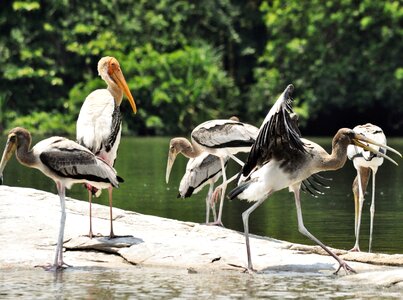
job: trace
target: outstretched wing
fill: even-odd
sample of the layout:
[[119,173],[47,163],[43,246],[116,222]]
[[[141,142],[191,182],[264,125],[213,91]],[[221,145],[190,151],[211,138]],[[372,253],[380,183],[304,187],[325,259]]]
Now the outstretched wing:
[[257,138],[250,151],[247,161],[242,170],[242,175],[247,176],[256,166],[261,165],[274,157],[278,160],[285,159],[289,156],[294,155],[299,152],[306,152],[304,144],[301,140],[301,135],[299,130],[297,117],[292,108],[292,100],[290,96],[293,90],[293,86],[290,84],[280,96],[267,115],[261,127]]

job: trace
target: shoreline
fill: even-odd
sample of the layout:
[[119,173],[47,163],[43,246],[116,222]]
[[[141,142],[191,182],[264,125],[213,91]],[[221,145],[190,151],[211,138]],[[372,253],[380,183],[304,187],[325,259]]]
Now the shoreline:
[[[85,236],[88,230],[88,203],[66,197],[66,219],[64,251],[65,261],[75,267],[131,268],[131,266],[173,268],[186,270],[190,273],[197,273],[227,271],[243,272],[247,264],[243,233],[220,227],[203,225],[136,213],[116,208],[113,209],[115,233],[126,236],[110,240],[106,237],[95,236],[92,240]],[[0,241],[2,245],[0,252],[0,269],[20,268],[32,268],[38,265],[44,265],[53,261],[60,216],[59,197],[54,194],[29,188],[12,187],[2,185],[0,189]],[[261,273],[270,272],[312,272],[331,276],[339,265],[332,257],[325,255],[320,247],[295,244],[266,237],[251,235],[251,249],[254,268]],[[359,273],[345,276],[342,269],[337,277],[348,279],[353,278],[364,280],[371,278],[382,278],[379,283],[390,282],[403,285],[403,254],[359,253],[333,249]],[[109,207],[93,203],[93,223],[94,233],[109,233]]]

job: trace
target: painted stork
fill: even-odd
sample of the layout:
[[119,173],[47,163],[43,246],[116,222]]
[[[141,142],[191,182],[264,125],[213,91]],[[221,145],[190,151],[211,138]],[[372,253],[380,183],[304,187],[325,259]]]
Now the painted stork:
[[[292,106],[291,94],[294,90],[293,85],[288,85],[271,109],[263,122],[256,140],[250,151],[248,158],[241,172],[238,186],[229,193],[228,197],[232,199],[236,197],[256,202],[242,214],[246,242],[248,265],[248,270],[253,272],[249,240],[249,215],[271,195],[275,192],[288,187],[290,191],[294,193],[297,213],[299,231],[322,247],[326,252],[338,261],[339,267],[336,272],[343,268],[347,271],[355,271],[307,230],[304,225],[300,200],[300,189],[302,181],[314,174],[322,171],[339,169],[344,165],[347,159],[347,148],[348,144],[354,144],[390,160],[395,163],[392,159],[367,145],[364,142],[376,145],[380,144],[347,128],[340,129],[334,137],[332,145],[332,153],[328,154],[321,146],[308,140],[301,138],[300,134],[295,122],[291,122]],[[399,153],[390,147],[381,145],[392,151]]]
[[[222,174],[221,163],[220,158],[207,152],[205,152],[194,158],[189,159],[186,167],[186,171],[180,182],[178,197],[185,198],[189,197],[193,194],[198,193],[204,186],[209,185],[209,188],[206,199],[206,224],[209,224],[209,219],[210,207],[213,213],[214,221],[215,223],[217,219],[215,208],[215,204],[212,198],[214,188],[214,184],[218,181]],[[226,165],[230,157],[226,156],[224,159],[225,166]]]
[[37,169],[55,182],[57,187],[61,208],[61,217],[54,264],[46,267],[47,270],[56,270],[68,265],[63,262],[63,239],[66,215],[65,206],[65,189],[70,187],[75,183],[87,183],[99,189],[109,188],[111,186],[118,187],[119,182],[124,181],[118,177],[115,170],[101,159],[97,157],[90,151],[86,148],[72,141],[62,137],[53,137],[40,141],[30,150],[31,135],[26,129],[18,127],[11,130],[8,135],[8,140],[4,150],[0,166],[0,181],[2,182],[4,168],[14,152],[19,162],[28,167]]
[[[107,89],[98,89],[89,94],[82,105],[77,122],[76,133],[77,142],[81,145],[87,148],[97,156],[101,158],[113,167],[117,154],[117,152],[121,137],[122,123],[122,119],[120,111],[120,107],[123,97],[123,93],[126,95],[134,113],[137,111],[135,102],[126,82],[118,61],[113,57],[106,56],[100,59],[98,63],[98,73],[107,85]],[[90,226],[89,235],[92,239],[92,223],[91,218],[92,214],[91,205],[93,192],[99,197],[99,192],[91,186],[87,185],[90,207]],[[108,187],[110,211],[110,238],[115,237],[113,230],[112,199],[112,186]]]
[[[353,182],[352,190],[353,190],[355,206],[355,233],[356,241],[354,247],[349,251],[360,251],[359,244],[359,235],[360,229],[362,208],[364,200],[364,196],[369,180],[372,169],[372,201],[370,209],[370,225],[369,252],[371,252],[372,239],[374,212],[375,214],[375,179],[378,168],[383,164],[384,158],[369,151],[367,151],[357,146],[349,145],[347,151],[348,158],[353,161],[353,165],[357,171],[357,175]],[[368,124],[355,126],[353,130],[357,133],[361,134],[381,144],[386,144],[386,137],[381,128],[369,123]],[[386,153],[386,149],[378,146],[375,149],[384,154]]]
[[221,196],[219,212],[217,220],[217,224],[222,225],[221,218],[226,187],[228,183],[225,168],[225,157],[230,157],[242,166],[243,162],[234,155],[240,152],[248,152],[254,142],[258,132],[258,128],[248,124],[237,121],[225,119],[218,119],[204,122],[196,127],[191,134],[191,141],[181,137],[173,138],[170,142],[166,174],[166,182],[168,182],[170,173],[178,152],[189,158],[196,158],[204,152],[217,156],[220,160],[223,182],[221,185]]

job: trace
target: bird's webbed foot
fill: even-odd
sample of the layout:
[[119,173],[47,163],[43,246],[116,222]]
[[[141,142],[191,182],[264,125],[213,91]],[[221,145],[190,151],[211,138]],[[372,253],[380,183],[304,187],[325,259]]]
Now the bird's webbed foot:
[[353,248],[348,251],[350,252],[361,252],[359,247],[355,246]]
[[55,264],[40,265],[36,265],[35,267],[39,267],[44,269],[45,271],[49,271],[56,272],[61,271],[69,267],[71,267],[73,266],[66,263],[62,262],[61,263]]
[[217,220],[217,221],[206,223],[206,225],[213,226],[217,226],[224,227],[224,226],[221,220]]
[[346,273],[346,275],[353,273],[356,274],[357,272],[345,262],[343,261],[342,260],[339,264],[339,266],[336,272],[334,272],[334,276],[335,274],[336,276],[342,267]]

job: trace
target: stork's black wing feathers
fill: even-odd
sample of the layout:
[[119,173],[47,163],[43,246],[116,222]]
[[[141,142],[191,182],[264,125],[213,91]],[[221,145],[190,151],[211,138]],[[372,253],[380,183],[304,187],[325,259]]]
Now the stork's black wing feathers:
[[257,165],[269,160],[273,157],[280,160],[284,156],[292,155],[296,152],[306,152],[304,144],[301,140],[301,136],[297,122],[292,116],[294,113],[291,104],[292,100],[289,98],[284,100],[278,111],[274,113],[270,119],[265,123],[259,132],[258,136],[250,151],[247,161],[243,168],[242,173],[243,176],[247,176],[255,167]]

